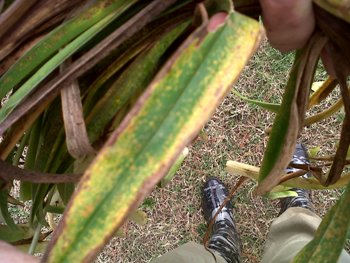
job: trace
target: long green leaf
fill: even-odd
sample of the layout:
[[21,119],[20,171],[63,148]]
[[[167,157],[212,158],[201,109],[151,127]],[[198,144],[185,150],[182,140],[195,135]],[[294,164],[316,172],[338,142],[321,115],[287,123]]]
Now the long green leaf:
[[291,120],[292,114],[296,114],[292,109],[295,105],[296,98],[298,90],[298,76],[300,69],[300,51],[296,56],[293,68],[290,74],[289,79],[287,83],[280,110],[280,113],[277,115],[273,125],[268,144],[264,154],[261,169],[260,168],[259,182],[266,178],[270,172],[277,161],[284,145],[283,144],[287,135],[289,129],[299,129],[299,127],[291,127]]
[[261,34],[259,23],[235,12],[230,14],[224,25],[212,32],[208,32],[206,23],[189,37],[164,66],[115,133],[111,137],[87,171],[78,188],[72,201],[51,242],[48,252],[43,258],[48,262],[84,262],[92,260],[107,240],[113,235],[129,214],[164,175],[184,147],[200,130],[230,88],[231,83],[237,78],[256,46]]
[[247,102],[251,103],[260,107],[267,110],[271,111],[275,113],[278,113],[281,108],[281,106],[280,104],[276,104],[267,102],[265,102],[257,100],[250,99],[244,96],[237,91],[238,90],[232,89],[232,92],[237,96],[243,100]]
[[24,79],[63,47],[85,31],[90,28],[101,20],[108,16],[113,12],[117,12],[121,13],[136,1],[126,0],[116,0],[112,1],[106,0],[100,0],[89,8],[76,17],[66,22],[49,34],[44,38],[14,64],[10,69],[0,80],[0,98],[3,98],[9,91],[17,86]]
[[305,48],[297,52],[294,65],[288,81],[282,102],[281,108],[275,119],[272,129],[267,147],[265,151],[260,171],[259,180],[259,184],[255,191],[258,194],[263,194],[270,190],[279,183],[284,171],[288,165],[294,152],[297,138],[303,126],[309,93],[319,56],[327,40],[322,34],[315,33],[310,39]]
[[[44,114],[43,123],[41,130],[40,149],[38,153],[35,165],[35,169],[38,171],[42,171],[47,172],[46,166],[50,160],[50,154],[55,146],[55,141],[59,140],[61,144],[64,144],[64,138],[63,133],[64,133],[62,113],[62,106],[59,97],[51,103],[51,104],[46,110]],[[62,137],[62,141],[58,139]],[[55,138],[55,140],[52,139]]]
[[35,225],[38,221],[41,225],[45,226],[48,226],[48,223],[46,222],[44,210],[44,202],[45,198],[50,190],[53,186],[49,184],[42,184],[38,185],[33,189],[32,198],[33,201],[31,210],[30,221],[30,225]]
[[[34,170],[35,166],[35,163],[38,151],[41,127],[42,120],[40,117],[33,125],[31,130],[30,131],[30,135],[29,139],[27,152],[25,160],[24,169]],[[34,184],[30,182],[22,182],[24,181],[20,182],[20,196],[22,200],[30,200],[32,196],[32,191],[36,189]]]
[[0,122],[4,120],[12,111],[33,89],[46,77],[53,71],[64,61],[68,58],[76,51],[82,46],[86,43],[95,35],[99,32],[119,15],[119,12],[113,12],[113,13],[104,18],[100,21],[87,30],[75,39],[61,50],[47,62],[34,74],[12,95],[6,103],[0,110]]

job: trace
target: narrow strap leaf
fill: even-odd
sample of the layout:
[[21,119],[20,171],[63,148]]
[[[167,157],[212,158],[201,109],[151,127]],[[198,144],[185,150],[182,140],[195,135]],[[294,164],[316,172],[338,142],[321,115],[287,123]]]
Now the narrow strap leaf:
[[257,100],[250,99],[246,97],[241,94],[235,89],[233,87],[232,92],[240,98],[245,101],[253,104],[258,106],[262,108],[270,111],[276,113],[278,113],[280,109],[281,104],[277,104],[266,102],[261,101]]
[[308,104],[308,109],[309,109],[314,106],[317,105],[324,99],[333,91],[337,84],[336,80],[334,78],[330,77],[325,81],[324,81],[321,87],[315,92],[311,95]]
[[255,193],[263,194],[270,190],[279,183],[285,169],[289,163],[294,151],[296,141],[300,131],[303,126],[311,82],[318,59],[319,55],[327,40],[325,37],[317,33],[309,40],[307,47],[302,50],[297,52],[294,65],[287,84],[280,111],[275,119],[267,147],[265,151],[259,177],[259,184]]
[[66,142],[69,153],[76,159],[80,159],[87,155],[92,154],[95,152],[90,143],[87,133],[85,122],[83,115],[83,110],[81,100],[79,85],[77,81],[73,81],[70,85],[61,90],[62,111],[63,113],[64,125],[66,133]]
[[343,103],[342,99],[339,99],[335,104],[323,111],[319,113],[309,117],[305,119],[304,125],[307,126],[323,120],[330,117],[341,109],[343,105]]

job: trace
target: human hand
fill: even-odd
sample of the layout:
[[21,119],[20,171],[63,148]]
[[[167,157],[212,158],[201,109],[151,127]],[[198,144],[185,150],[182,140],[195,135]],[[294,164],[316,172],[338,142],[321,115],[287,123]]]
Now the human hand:
[[275,48],[283,52],[294,50],[303,47],[313,32],[315,27],[315,20],[312,7],[312,0],[260,0],[263,12],[263,20],[269,42]]

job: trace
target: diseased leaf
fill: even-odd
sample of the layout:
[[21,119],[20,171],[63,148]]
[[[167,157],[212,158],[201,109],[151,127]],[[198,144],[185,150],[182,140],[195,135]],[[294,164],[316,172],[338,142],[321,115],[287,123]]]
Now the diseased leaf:
[[[84,111],[86,115],[91,112],[92,107],[96,105],[96,100],[101,96],[98,94],[105,94],[104,86],[109,86],[108,84],[115,81],[118,70],[119,71],[143,51],[148,48],[164,36],[164,34],[179,26],[187,21],[191,21],[192,12],[180,9],[170,13],[168,16],[158,18],[145,26],[142,30],[138,32],[124,43],[118,50],[121,50],[120,54],[115,61],[110,64],[88,88],[85,92],[86,96],[83,101],[84,107]],[[125,49],[125,45],[127,48],[127,52],[121,52]],[[190,13],[190,16],[185,14]]]
[[227,161],[226,166],[226,171],[232,175],[236,175],[243,176],[247,177],[254,181],[257,181],[259,176],[259,169],[258,167],[230,160],[231,161]]
[[305,113],[307,105],[307,101],[315,67],[317,63],[319,55],[327,40],[324,36],[315,34],[309,41],[307,46],[301,51],[297,52],[294,65],[285,91],[280,111],[275,119],[267,147],[265,151],[259,177],[259,184],[255,191],[258,194],[263,194],[270,190],[280,182],[283,172],[288,165],[294,152],[297,137],[304,123]]
[[335,184],[341,176],[344,166],[346,162],[346,158],[350,143],[350,137],[348,133],[350,129],[350,93],[347,86],[347,79],[350,73],[350,65],[349,61],[343,57],[346,53],[350,58],[350,52],[347,54],[346,49],[342,45],[340,50],[339,46],[333,43],[328,43],[327,47],[331,54],[332,55],[331,62],[335,71],[335,75],[340,87],[340,89],[344,106],[345,115],[345,119],[343,123],[340,138],[339,145],[334,158],[333,163],[329,172],[325,185]]
[[164,175],[184,147],[200,130],[230,88],[231,84],[237,77],[260,40],[261,29],[259,23],[234,12],[227,19],[215,32],[208,33],[206,23],[190,36],[166,63],[117,130],[112,135],[93,163],[86,172],[83,180],[76,191],[72,201],[52,240],[47,253],[43,258],[48,262],[78,262],[92,260],[104,244],[122,224],[129,214]]
[[80,159],[87,155],[93,154],[95,152],[91,145],[87,135],[87,132],[84,119],[80,93],[79,85],[77,81],[75,81],[63,89],[61,91],[62,109],[65,129],[66,137],[66,142],[69,153],[76,159]]
[[23,117],[21,121],[14,124],[8,132],[7,132],[3,142],[0,144],[0,148],[1,156],[5,157],[1,159],[6,159],[6,157],[10,154],[12,149],[14,148],[16,144],[26,131],[28,132],[25,134],[29,134],[30,128],[43,111],[48,107],[50,101],[46,101],[40,105],[34,110],[31,112],[27,112]]

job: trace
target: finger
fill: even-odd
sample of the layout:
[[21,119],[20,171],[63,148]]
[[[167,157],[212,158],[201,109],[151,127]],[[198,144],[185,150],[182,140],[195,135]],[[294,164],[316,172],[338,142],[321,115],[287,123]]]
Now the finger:
[[271,45],[276,48],[282,51],[289,51],[303,47],[313,32],[315,27],[315,21],[312,6],[312,0],[260,0],[263,11],[263,20],[267,36]]
[[211,17],[210,19],[207,27],[209,32],[212,32],[218,30],[216,29],[224,24],[228,16],[228,14],[224,12],[219,12]]

